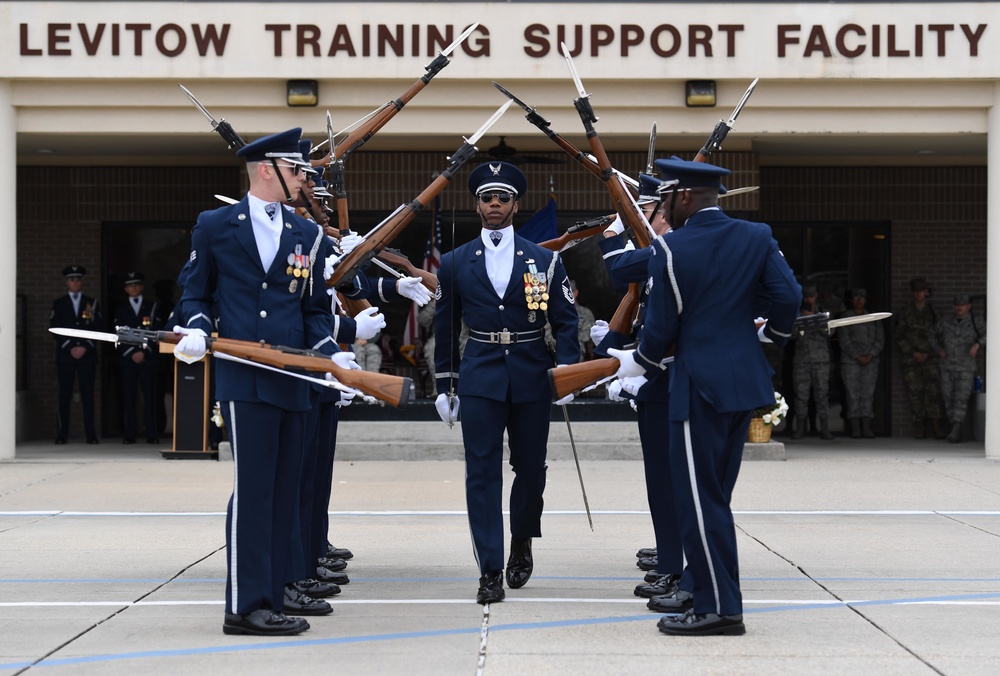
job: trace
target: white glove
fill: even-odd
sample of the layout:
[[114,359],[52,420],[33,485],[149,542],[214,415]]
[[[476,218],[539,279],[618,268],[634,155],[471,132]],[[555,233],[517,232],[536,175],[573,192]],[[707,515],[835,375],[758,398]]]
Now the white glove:
[[174,351],[174,357],[187,364],[191,364],[201,359],[205,354],[207,350],[207,345],[205,339],[206,335],[204,331],[200,329],[188,329],[180,326],[176,326],[172,329],[174,333],[183,334],[183,338],[176,345]]
[[617,235],[621,235],[624,231],[624,226],[622,222],[623,219],[619,217],[614,221],[606,228],[604,232],[607,233],[611,232]]
[[622,386],[622,381],[617,379],[608,384],[607,394],[610,401],[619,402],[625,401],[627,399],[621,396]]
[[633,411],[637,412],[637,402],[633,399],[629,399],[628,402]]
[[333,273],[334,268],[340,261],[342,257],[335,254],[333,254],[326,258],[324,265],[324,279],[329,280]]
[[649,380],[643,375],[627,378],[621,381],[621,390],[633,396],[637,396],[638,393],[642,386],[646,384]]
[[608,355],[619,360],[620,366],[616,374],[619,379],[624,379],[645,374],[645,369],[635,361],[634,356],[635,350],[619,350],[612,348],[608,348]]
[[570,393],[564,397],[554,402],[555,405],[562,406],[566,405],[574,400],[574,394]]
[[348,406],[352,403],[354,398],[357,394],[354,392],[348,392],[340,391],[340,400],[334,403],[336,408],[342,408]]
[[386,324],[384,316],[380,314],[378,306],[373,306],[362,311],[355,316],[354,319],[357,325],[356,334],[356,339],[368,340],[372,339],[379,331],[385,328]]
[[348,255],[356,247],[363,242],[363,238],[355,232],[350,231],[350,234],[341,237],[340,244],[341,251],[344,256]]
[[767,320],[762,317],[757,317],[755,320],[755,324],[759,322],[764,322],[757,331],[757,334],[759,342],[767,344],[773,343],[773,341],[765,335],[764,336],[764,331],[767,325]]
[[590,337],[595,346],[600,344],[606,336],[610,330],[608,322],[598,319],[590,329]]
[[361,370],[361,366],[356,363],[356,356],[353,352],[347,351],[340,351],[331,355],[331,359],[338,367],[348,370]]
[[447,424],[451,424],[457,421],[459,416],[460,402],[458,395],[452,396],[450,403],[448,394],[443,393],[438,395],[435,402],[435,407],[441,420]]
[[427,304],[431,299],[431,294],[423,285],[419,277],[403,277],[396,281],[396,289],[399,294],[415,302],[421,307]]

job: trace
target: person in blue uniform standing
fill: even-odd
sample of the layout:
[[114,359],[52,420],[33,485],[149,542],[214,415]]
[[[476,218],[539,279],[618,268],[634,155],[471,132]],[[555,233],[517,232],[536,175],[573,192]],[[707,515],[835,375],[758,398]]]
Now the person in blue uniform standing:
[[[122,382],[123,428],[123,444],[135,444],[137,434],[136,395],[141,389],[143,404],[143,417],[147,442],[151,444],[158,443],[157,432],[155,391],[158,354],[158,343],[151,342],[143,345],[118,344],[117,349]],[[154,331],[161,330],[163,323],[157,303],[143,296],[145,276],[140,272],[131,271],[126,273],[124,287],[128,300],[115,308],[114,325]]]
[[[70,406],[75,380],[79,383],[86,443],[99,444],[94,421],[94,386],[98,356],[96,343],[88,339],[55,336],[56,352],[56,368],[59,387],[56,444],[66,444],[68,439]],[[104,329],[100,308],[95,299],[82,293],[83,281],[86,270],[82,265],[70,265],[62,270],[68,293],[53,301],[50,319],[50,328],[70,328],[99,331]]]
[[[504,531],[502,511],[503,431],[508,433],[511,465],[515,475],[510,494],[510,555],[506,565],[506,582],[512,588],[523,587],[533,572],[532,538],[540,537],[550,410],[547,371],[554,363],[543,339],[543,328],[547,321],[556,340],[556,365],[575,363],[579,359],[578,320],[570,283],[559,256],[517,235],[511,223],[528,185],[523,173],[509,162],[485,163],[472,171],[468,183],[482,227],[480,236],[444,255],[439,269],[435,323],[436,408],[442,420],[451,425],[461,416],[466,465],[466,497],[475,556],[481,572],[477,601],[482,604],[504,600]],[[463,356],[459,355],[459,340],[463,319],[471,331]]]
[[[240,202],[201,214],[192,232],[191,264],[180,303],[183,336],[174,354],[186,360],[201,358],[205,351],[205,335],[212,330],[212,302],[217,299],[219,337],[257,341],[303,349],[322,342],[331,329],[329,299],[321,274],[317,281],[311,253],[323,236],[319,227],[281,207],[297,197],[307,165],[298,148],[301,130],[296,128],[257,140],[236,153],[246,161],[250,190]],[[226,360],[218,360],[216,389],[236,465],[234,488],[227,512],[227,573],[225,634],[295,635],[309,628],[308,621],[283,614],[285,585],[291,575],[293,550],[298,540],[295,530],[308,410],[311,404],[310,384],[285,375]],[[348,368],[351,355],[341,365]]]
[[[664,439],[664,423],[668,418],[669,388],[667,359],[663,359],[661,368],[649,376],[642,375],[610,383],[609,394],[619,400],[623,393],[635,400],[643,458],[647,497],[656,544],[656,560],[655,577],[635,587],[634,595],[652,599],[676,591],[684,565],[684,559],[671,491],[666,488],[670,481],[668,446]],[[630,250],[623,240],[621,223],[617,220],[605,232],[599,244],[610,276],[617,290],[624,292],[631,283],[642,284],[638,316],[633,327],[634,334],[640,339],[648,301],[648,264],[653,252],[651,247]],[[640,173],[640,192],[637,202],[656,235],[663,236],[670,228],[657,190],[662,183],[658,178]],[[608,348],[620,348],[627,342],[632,342],[632,337],[607,331],[607,322],[592,329],[592,336],[599,339],[595,354],[606,357]]]
[[[677,182],[661,186],[666,215],[674,230],[654,241],[649,267],[650,298],[641,341],[635,351],[608,350],[620,361],[619,378],[658,373],[669,348],[675,347],[675,359],[670,370],[669,455],[672,491],[693,590],[674,593],[680,615],[666,615],[658,623],[659,630],[670,635],[744,634],[735,527],[730,502],[738,474],[752,409],[773,403],[772,371],[758,342],[785,343],[790,336],[802,292],[767,225],[732,219],[717,207],[721,177],[730,174],[725,168],[680,160],[657,160],[657,167]],[[769,306],[769,321],[756,332],[753,318],[761,302]]]

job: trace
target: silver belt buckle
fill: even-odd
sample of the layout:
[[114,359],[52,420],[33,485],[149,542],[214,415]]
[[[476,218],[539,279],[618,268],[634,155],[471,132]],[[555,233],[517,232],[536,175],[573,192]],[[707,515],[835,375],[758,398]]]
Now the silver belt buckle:
[[512,333],[505,329],[499,333],[499,343],[505,345],[511,343],[511,334]]

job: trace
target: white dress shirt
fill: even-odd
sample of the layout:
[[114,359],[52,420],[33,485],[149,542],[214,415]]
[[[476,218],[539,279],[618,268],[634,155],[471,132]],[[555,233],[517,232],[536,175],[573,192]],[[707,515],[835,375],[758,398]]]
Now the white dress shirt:
[[[513,234],[514,230],[512,224],[500,230],[481,229],[481,239],[483,243],[486,269],[489,278],[499,298],[504,298],[512,274],[514,249]],[[493,233],[500,233],[503,239],[495,246],[490,236]]]
[[263,269],[268,271],[279,249],[283,218],[281,204],[277,204],[273,217],[269,217],[264,209],[268,203],[252,195],[248,195],[249,211],[254,234]]

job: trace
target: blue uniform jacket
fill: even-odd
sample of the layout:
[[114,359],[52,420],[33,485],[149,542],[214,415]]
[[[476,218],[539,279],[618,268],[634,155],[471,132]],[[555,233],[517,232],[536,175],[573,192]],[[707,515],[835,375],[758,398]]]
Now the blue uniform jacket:
[[772,372],[759,343],[753,320],[763,298],[769,302],[769,320],[764,335],[782,346],[789,337],[801,299],[801,290],[767,225],[734,219],[715,208],[693,214],[683,227],[655,240],[649,270],[651,283],[649,309],[636,358],[650,374],[659,368],[659,363],[669,347],[676,345],[675,360],[671,368],[670,420],[688,420],[690,394],[696,390],[720,413],[744,411],[773,403]]
[[504,401],[509,389],[512,403],[519,403],[550,400],[550,390],[544,379],[547,369],[553,367],[553,358],[542,339],[516,344],[497,344],[468,339],[463,358],[459,358],[459,338],[462,318],[472,331],[497,332],[505,329],[514,333],[541,331],[548,316],[557,345],[556,364],[577,363],[580,353],[577,332],[578,318],[568,278],[561,261],[556,256],[552,276],[547,282],[549,296],[547,312],[528,310],[523,279],[531,260],[539,272],[548,273],[555,254],[515,234],[512,275],[503,298],[498,298],[485,268],[482,241],[479,237],[443,256],[439,270],[435,324],[435,362],[437,392],[446,394],[454,382],[459,395],[469,395]]
[[[74,312],[72,300],[68,294],[64,294],[53,302],[50,318],[50,327],[80,329],[94,331],[103,331],[104,327],[99,305],[94,298],[81,294],[79,305],[79,313]],[[95,363],[97,359],[97,348],[95,342],[89,339],[68,337],[52,334],[55,339],[57,355],[57,364]],[[87,349],[87,353],[77,361],[70,354],[71,349],[80,345]]]
[[[127,300],[116,308],[114,318],[114,327],[122,326],[154,331],[160,331],[163,327],[163,320],[159,313],[158,304],[144,298],[140,307],[140,311],[137,315],[133,309],[131,303]],[[141,351],[145,353],[147,362],[154,363],[159,357],[158,343],[153,342],[142,345],[130,345],[122,343],[116,347],[120,360],[130,362],[134,352]]]
[[[218,301],[218,332],[220,337],[256,341],[296,348],[309,348],[320,344],[330,337],[332,317],[319,255],[310,270],[310,280],[288,273],[288,255],[298,253],[308,256],[322,234],[316,224],[283,210],[284,224],[277,253],[268,271],[263,271],[248,210],[248,201],[245,197],[238,203],[200,214],[193,230],[189,272],[180,301],[182,324],[189,328],[200,328],[208,334],[212,333],[213,299]],[[216,399],[266,403],[295,411],[309,409],[309,383],[282,374],[220,359],[216,366]]]
[[[639,305],[636,340],[641,339],[642,327],[646,315],[649,298],[649,292],[647,283],[649,262],[653,252],[651,247],[629,250],[624,249],[623,237],[601,238],[599,242],[609,275],[616,290],[624,292],[630,283],[641,283],[643,287]],[[665,363],[657,373],[647,373],[648,381],[639,391],[635,399],[641,401],[667,402],[669,398],[669,380],[667,376],[667,367]],[[601,355],[609,347],[622,348],[624,340],[610,332],[601,345]]]

